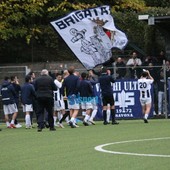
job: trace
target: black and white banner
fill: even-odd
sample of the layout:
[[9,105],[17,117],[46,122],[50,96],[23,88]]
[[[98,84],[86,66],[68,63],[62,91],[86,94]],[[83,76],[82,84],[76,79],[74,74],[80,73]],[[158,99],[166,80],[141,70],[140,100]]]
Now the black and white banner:
[[52,25],[55,29],[61,36],[76,56],[81,62],[85,67],[87,69],[91,69],[100,64],[108,60],[112,55],[111,49],[114,47],[116,48],[123,49],[127,43],[127,39],[126,35],[115,27],[113,18],[110,14],[110,6],[102,6],[100,7],[92,8],[88,9],[75,11],[62,18],[55,21],[51,22]]
[[[112,84],[113,90],[113,94],[115,102],[115,117],[118,119],[139,119],[143,118],[142,107],[141,108],[140,97],[140,90],[139,92],[138,86],[137,79],[118,79]],[[95,95],[98,96],[98,111],[96,116],[96,120],[97,119],[101,120],[103,118],[102,109],[102,105],[100,88],[99,84],[97,84],[93,87],[95,87]],[[152,106],[150,112],[149,117],[153,117],[154,108],[153,106],[153,102],[152,102]],[[152,97],[152,101],[155,101],[154,100],[153,89],[153,85],[151,91]]]

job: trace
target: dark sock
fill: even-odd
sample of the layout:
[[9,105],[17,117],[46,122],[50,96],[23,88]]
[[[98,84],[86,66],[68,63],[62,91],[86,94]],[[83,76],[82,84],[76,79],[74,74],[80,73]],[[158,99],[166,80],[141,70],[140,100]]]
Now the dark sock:
[[106,110],[103,110],[103,118],[104,122],[107,122],[107,119],[106,121],[107,117]]
[[66,112],[63,116],[59,122],[59,123],[63,123],[61,122],[65,120],[68,115],[69,117],[69,112]]
[[31,126],[33,123],[33,112],[30,112],[30,114]]
[[111,109],[112,122],[115,122],[115,109]]
[[14,124],[17,125],[18,123],[17,119],[15,119]]

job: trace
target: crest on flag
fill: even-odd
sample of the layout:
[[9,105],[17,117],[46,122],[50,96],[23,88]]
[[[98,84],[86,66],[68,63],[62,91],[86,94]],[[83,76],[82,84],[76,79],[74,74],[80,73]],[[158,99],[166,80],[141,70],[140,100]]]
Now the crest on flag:
[[[125,34],[119,30],[115,28],[113,18],[110,14],[109,6],[100,6],[102,7],[93,8],[82,10],[75,11],[62,18],[55,21],[51,22],[52,25],[76,56],[79,59],[86,69],[91,69],[100,64],[104,63],[105,61],[109,60],[112,55],[111,49],[114,47],[116,48],[123,49],[127,43],[127,39]],[[106,32],[109,31],[109,34]]]

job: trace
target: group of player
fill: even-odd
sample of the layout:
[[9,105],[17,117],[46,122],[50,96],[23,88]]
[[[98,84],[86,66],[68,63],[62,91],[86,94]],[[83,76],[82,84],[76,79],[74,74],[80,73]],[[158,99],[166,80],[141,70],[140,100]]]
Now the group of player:
[[[63,74],[59,73],[54,74],[53,79],[56,88],[53,92],[53,99],[54,103],[53,112],[54,127],[56,126],[64,128],[62,123],[65,119],[72,129],[78,127],[77,121],[77,117],[78,113],[82,112],[83,120],[83,124],[86,126],[91,125],[89,124],[95,125],[94,119],[97,113],[98,109],[98,105],[99,97],[101,97],[102,108],[103,122],[104,125],[108,125],[111,117],[111,124],[115,125],[119,124],[115,119],[115,108],[114,103],[112,83],[114,83],[114,79],[107,68],[103,68],[100,73],[100,76],[96,77],[91,69],[89,72],[83,72],[79,76],[72,65],[69,69],[64,71]],[[20,101],[21,102],[25,116],[25,128],[29,129],[33,127],[32,114],[37,111],[36,100],[36,91],[34,87],[35,76],[35,72],[31,72],[25,77],[25,81],[24,85],[20,86],[18,80],[17,76],[12,76],[10,81],[9,77],[5,77],[4,81],[1,88],[1,92],[2,98],[4,115],[7,128],[18,128],[22,127],[17,121],[18,109]],[[151,85],[154,81],[150,74],[148,70],[144,70],[141,77],[138,81],[138,87],[140,91],[140,100],[142,107],[142,111],[144,115],[144,122],[148,124],[148,117],[150,112],[152,100],[150,91]],[[96,96],[95,90],[97,86],[100,87],[101,92],[101,96]],[[44,116],[44,121],[48,128],[48,120]],[[10,124],[9,121],[9,115],[12,115]],[[48,69],[44,71],[48,73]],[[46,110],[43,111],[48,114]],[[108,105],[110,106],[108,110]],[[35,114],[37,119],[37,115]]]
[[[23,127],[18,123],[17,119],[18,111],[20,106],[18,105],[21,103],[23,110],[25,114],[25,129],[29,129],[33,127],[33,113],[35,113],[37,119],[36,110],[37,110],[36,101],[36,91],[34,87],[35,78],[35,74],[34,72],[30,72],[25,78],[25,83],[22,85],[19,84],[19,81],[17,76],[5,77],[1,87],[1,91],[3,107],[3,110],[5,117],[6,128],[18,128]],[[62,123],[65,119],[68,124],[69,124],[71,117],[70,110],[73,110],[68,108],[69,99],[69,96],[66,96],[66,92],[64,89],[64,93],[61,93],[62,85],[63,81],[69,74],[68,70],[64,70],[63,74],[59,73],[56,73],[54,77],[53,75],[54,82],[57,88],[57,90],[53,91],[54,97],[53,95],[54,104],[53,111],[54,126],[58,126],[59,127],[64,128],[63,124]],[[82,115],[84,118],[83,125],[87,126],[91,124],[95,125],[95,124],[94,120],[93,120],[97,113],[97,104],[93,99],[93,103],[85,102],[84,103],[84,105],[89,105],[87,106],[82,106]],[[87,80],[88,78],[88,74],[86,73],[82,73],[82,76],[78,77],[78,75],[77,76],[75,71],[73,75],[79,78],[77,79],[80,80]],[[94,81],[90,86],[90,92],[93,96],[93,87],[97,82]],[[48,126],[48,122],[47,117],[46,115],[44,118],[44,124]],[[78,126],[75,118],[75,121],[71,127],[78,127]],[[82,90],[88,93],[88,89],[84,89]],[[83,105],[83,103],[78,102],[78,105]],[[49,113],[45,110],[44,109],[45,115]],[[88,113],[88,117],[87,115],[86,113]]]
[[[98,109],[94,94],[94,89],[97,82],[98,81],[92,80],[90,82],[88,74],[84,72],[83,72],[79,78],[77,74],[79,72],[73,72],[71,68],[69,71],[67,70],[64,71],[63,75],[58,73],[56,74],[56,78],[54,81],[58,89],[54,92],[54,125],[59,127],[64,128],[63,124],[62,123],[65,119],[68,125],[70,125],[70,120],[73,115],[73,110],[75,111],[76,109],[77,113],[76,114],[80,113],[84,118],[83,123],[86,127],[87,126],[91,124],[95,125],[94,119],[97,113],[97,109]],[[74,93],[70,94],[72,95],[66,94],[66,90],[68,91],[68,89],[67,89],[62,88],[64,79],[69,75],[74,77],[76,76],[77,77],[79,82],[74,90],[73,89]],[[77,120],[77,114],[74,119],[72,117],[73,122],[71,123],[71,127],[78,127]],[[82,96],[82,90],[85,94],[86,92],[85,96]],[[80,100],[84,98],[84,99],[88,99],[86,101]],[[73,107],[73,105],[77,105],[77,108]],[[85,80],[85,86],[83,86],[84,82]],[[71,89],[71,86],[74,87],[74,84],[70,86]],[[90,96],[88,96],[88,93],[90,93]],[[58,118],[58,124],[57,122],[56,124],[57,120]],[[81,105],[81,109],[80,111],[80,107]],[[74,81],[71,82],[74,83]]]

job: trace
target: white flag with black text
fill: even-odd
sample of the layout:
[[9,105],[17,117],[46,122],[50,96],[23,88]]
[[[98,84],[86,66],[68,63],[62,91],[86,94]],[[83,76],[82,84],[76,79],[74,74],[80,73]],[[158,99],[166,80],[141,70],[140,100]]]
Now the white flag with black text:
[[111,49],[114,47],[116,48],[123,49],[126,45],[128,41],[126,35],[115,27],[113,18],[110,14],[110,6],[102,6],[99,7],[87,9],[75,11],[60,19],[51,22],[52,25],[76,56],[79,59],[86,69],[91,69],[98,65],[103,63],[108,60],[109,60],[112,55]]

